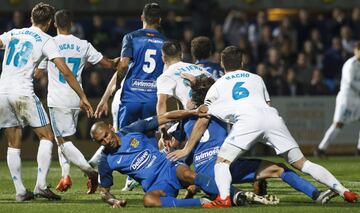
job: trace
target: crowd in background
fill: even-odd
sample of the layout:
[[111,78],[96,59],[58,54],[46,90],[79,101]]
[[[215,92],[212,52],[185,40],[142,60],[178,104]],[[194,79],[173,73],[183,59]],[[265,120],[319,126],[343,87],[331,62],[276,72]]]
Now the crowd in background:
[[[176,39],[181,41],[184,55],[184,61],[192,62],[190,47],[191,40],[196,36],[205,35],[212,39],[214,47],[213,62],[219,62],[219,54],[226,45],[237,45],[245,52],[244,69],[259,74],[264,80],[271,96],[329,95],[336,94],[338,90],[341,76],[341,68],[346,59],[352,56],[352,47],[355,41],[360,39],[360,8],[355,8],[351,11],[344,11],[340,9],[334,9],[328,12],[318,12],[310,13],[305,10],[299,10],[297,14],[283,18],[279,21],[268,21],[266,11],[259,11],[255,13],[249,13],[239,10],[232,10],[227,13],[226,17],[213,19],[207,11],[212,11],[211,5],[207,8],[201,8],[196,14],[196,8],[192,9],[193,13],[187,16],[178,14],[174,11],[169,11],[163,16],[161,30],[170,39]],[[120,56],[122,38],[125,34],[141,27],[141,20],[137,17],[109,17],[98,15],[78,17],[72,28],[73,35],[90,41],[97,49],[110,58]],[[85,68],[83,79],[83,86],[88,97],[101,97],[106,87],[108,81],[113,72],[100,70],[90,66]],[[0,32],[7,31],[12,29],[30,26],[28,14],[17,11],[12,16],[0,21]],[[39,97],[46,97],[46,88],[47,82],[46,75],[35,82],[35,91]],[[51,29],[49,33],[55,35],[55,29]],[[4,51],[0,51],[1,59]]]

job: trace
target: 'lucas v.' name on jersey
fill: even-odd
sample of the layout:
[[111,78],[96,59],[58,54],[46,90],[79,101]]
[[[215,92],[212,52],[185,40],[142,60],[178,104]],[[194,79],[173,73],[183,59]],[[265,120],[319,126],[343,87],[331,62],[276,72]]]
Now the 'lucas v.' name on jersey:
[[123,39],[123,45],[121,53],[121,57],[127,57],[131,59],[126,77],[123,82],[121,100],[123,102],[151,102],[156,100],[156,79],[160,76],[163,71],[164,63],[163,65],[161,50],[165,37],[160,34],[157,30],[151,29],[141,29],[125,35]]

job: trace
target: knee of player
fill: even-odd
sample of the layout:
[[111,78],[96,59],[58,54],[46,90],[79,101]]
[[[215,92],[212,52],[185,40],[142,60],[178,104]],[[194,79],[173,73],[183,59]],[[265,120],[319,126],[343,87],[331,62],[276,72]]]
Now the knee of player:
[[145,194],[143,199],[143,203],[144,207],[161,207],[162,205],[160,199],[160,197],[152,194]]
[[286,167],[285,165],[280,163],[281,164],[276,164],[272,165],[269,169],[270,175],[272,177],[280,177],[283,172],[284,172]]
[[195,172],[189,169],[189,170],[184,171],[183,175],[182,176],[183,181],[185,181],[190,184],[191,184],[195,182],[196,174]]

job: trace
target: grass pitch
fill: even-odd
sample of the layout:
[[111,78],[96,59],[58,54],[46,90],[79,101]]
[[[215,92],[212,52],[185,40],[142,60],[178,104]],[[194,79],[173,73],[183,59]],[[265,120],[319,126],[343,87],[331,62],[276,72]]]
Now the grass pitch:
[[[314,204],[311,200],[301,193],[294,190],[284,183],[277,179],[268,180],[268,192],[277,195],[280,199],[280,204],[276,206],[267,206],[255,205],[244,207],[228,209],[213,209],[209,210],[198,208],[152,209],[145,209],[142,205],[143,191],[138,187],[133,192],[122,193],[121,189],[124,183],[125,177],[119,174],[114,173],[115,182],[112,191],[117,197],[125,198],[129,201],[127,207],[122,209],[112,209],[106,204],[102,202],[98,194],[86,195],[86,179],[79,169],[73,166],[71,170],[71,175],[73,182],[73,186],[68,192],[60,193],[63,199],[57,202],[38,199],[34,201],[21,203],[15,202],[14,188],[9,173],[6,162],[2,161],[0,164],[0,212],[6,213],[9,212],[35,212],[39,213],[44,212],[48,213],[53,212],[92,212],[149,212],[210,212],[253,212],[276,213],[300,212],[304,213],[311,212],[321,213],[322,212],[330,213],[335,212],[360,212],[360,203],[346,203],[339,197],[334,199],[329,203],[325,205]],[[332,172],[345,186],[358,193],[360,192],[360,157],[331,157],[325,160],[317,158],[310,159],[324,166]],[[33,189],[36,179],[36,162],[32,161],[24,161],[22,171],[24,183],[28,189]],[[55,188],[61,174],[61,171],[57,161],[53,161],[48,178],[48,184],[50,184]],[[310,176],[304,176],[309,180],[316,185],[320,189],[324,191],[325,187],[311,180]],[[251,190],[250,184],[244,184],[240,187],[246,190]],[[271,161],[282,162],[281,158],[270,158]],[[183,196],[183,190],[179,196]]]

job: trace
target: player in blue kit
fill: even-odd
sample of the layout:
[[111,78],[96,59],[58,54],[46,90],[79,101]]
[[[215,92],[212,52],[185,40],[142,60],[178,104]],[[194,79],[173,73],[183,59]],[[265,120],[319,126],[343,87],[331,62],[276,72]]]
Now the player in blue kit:
[[[157,92],[156,83],[156,79],[163,73],[164,65],[161,56],[161,49],[165,38],[157,29],[159,28],[161,19],[161,7],[156,3],[145,4],[141,17],[143,24],[143,28],[127,34],[123,38],[120,62],[117,69],[117,73],[112,78],[99,104],[95,113],[95,117],[99,118],[105,112],[107,115],[108,107],[108,101],[110,97],[116,89],[121,87],[120,104],[119,110],[117,114],[118,120],[117,128],[121,128],[130,124],[135,121],[156,115]],[[128,179],[123,190],[126,191],[130,190],[131,180]]]
[[[230,167],[230,172],[232,176],[232,184],[251,182],[268,178],[280,178],[285,182],[295,189],[302,192],[315,201],[321,203],[326,203],[337,194],[329,190],[321,193],[311,183],[297,175],[294,171],[289,169],[283,164],[277,164],[269,161],[257,159],[249,159],[239,158]],[[195,145],[187,159],[186,162],[190,164],[193,163],[195,172],[198,173],[205,174],[211,177],[215,177],[214,168],[218,153],[222,144],[227,136],[227,125],[219,119],[212,117],[200,141]],[[204,76],[200,76],[191,82],[191,88],[193,93],[192,102],[195,107],[203,103],[207,92],[210,87],[214,82],[214,79]],[[177,129],[170,133],[176,140],[181,142],[190,137],[192,131],[198,117],[192,117],[186,120],[188,121],[182,126],[177,124]],[[241,203],[237,200],[243,191],[232,196],[234,204]],[[192,190],[187,195],[187,197],[192,197],[197,190]],[[168,155],[169,158],[176,157],[176,151]],[[188,147],[192,145],[184,145]]]
[[208,37],[202,36],[201,36],[194,38],[191,42],[191,53],[196,65],[198,65],[202,67],[212,75],[214,79],[217,79],[224,75],[224,72],[220,65],[211,61],[210,58],[212,54],[213,50],[213,46],[211,41]]

